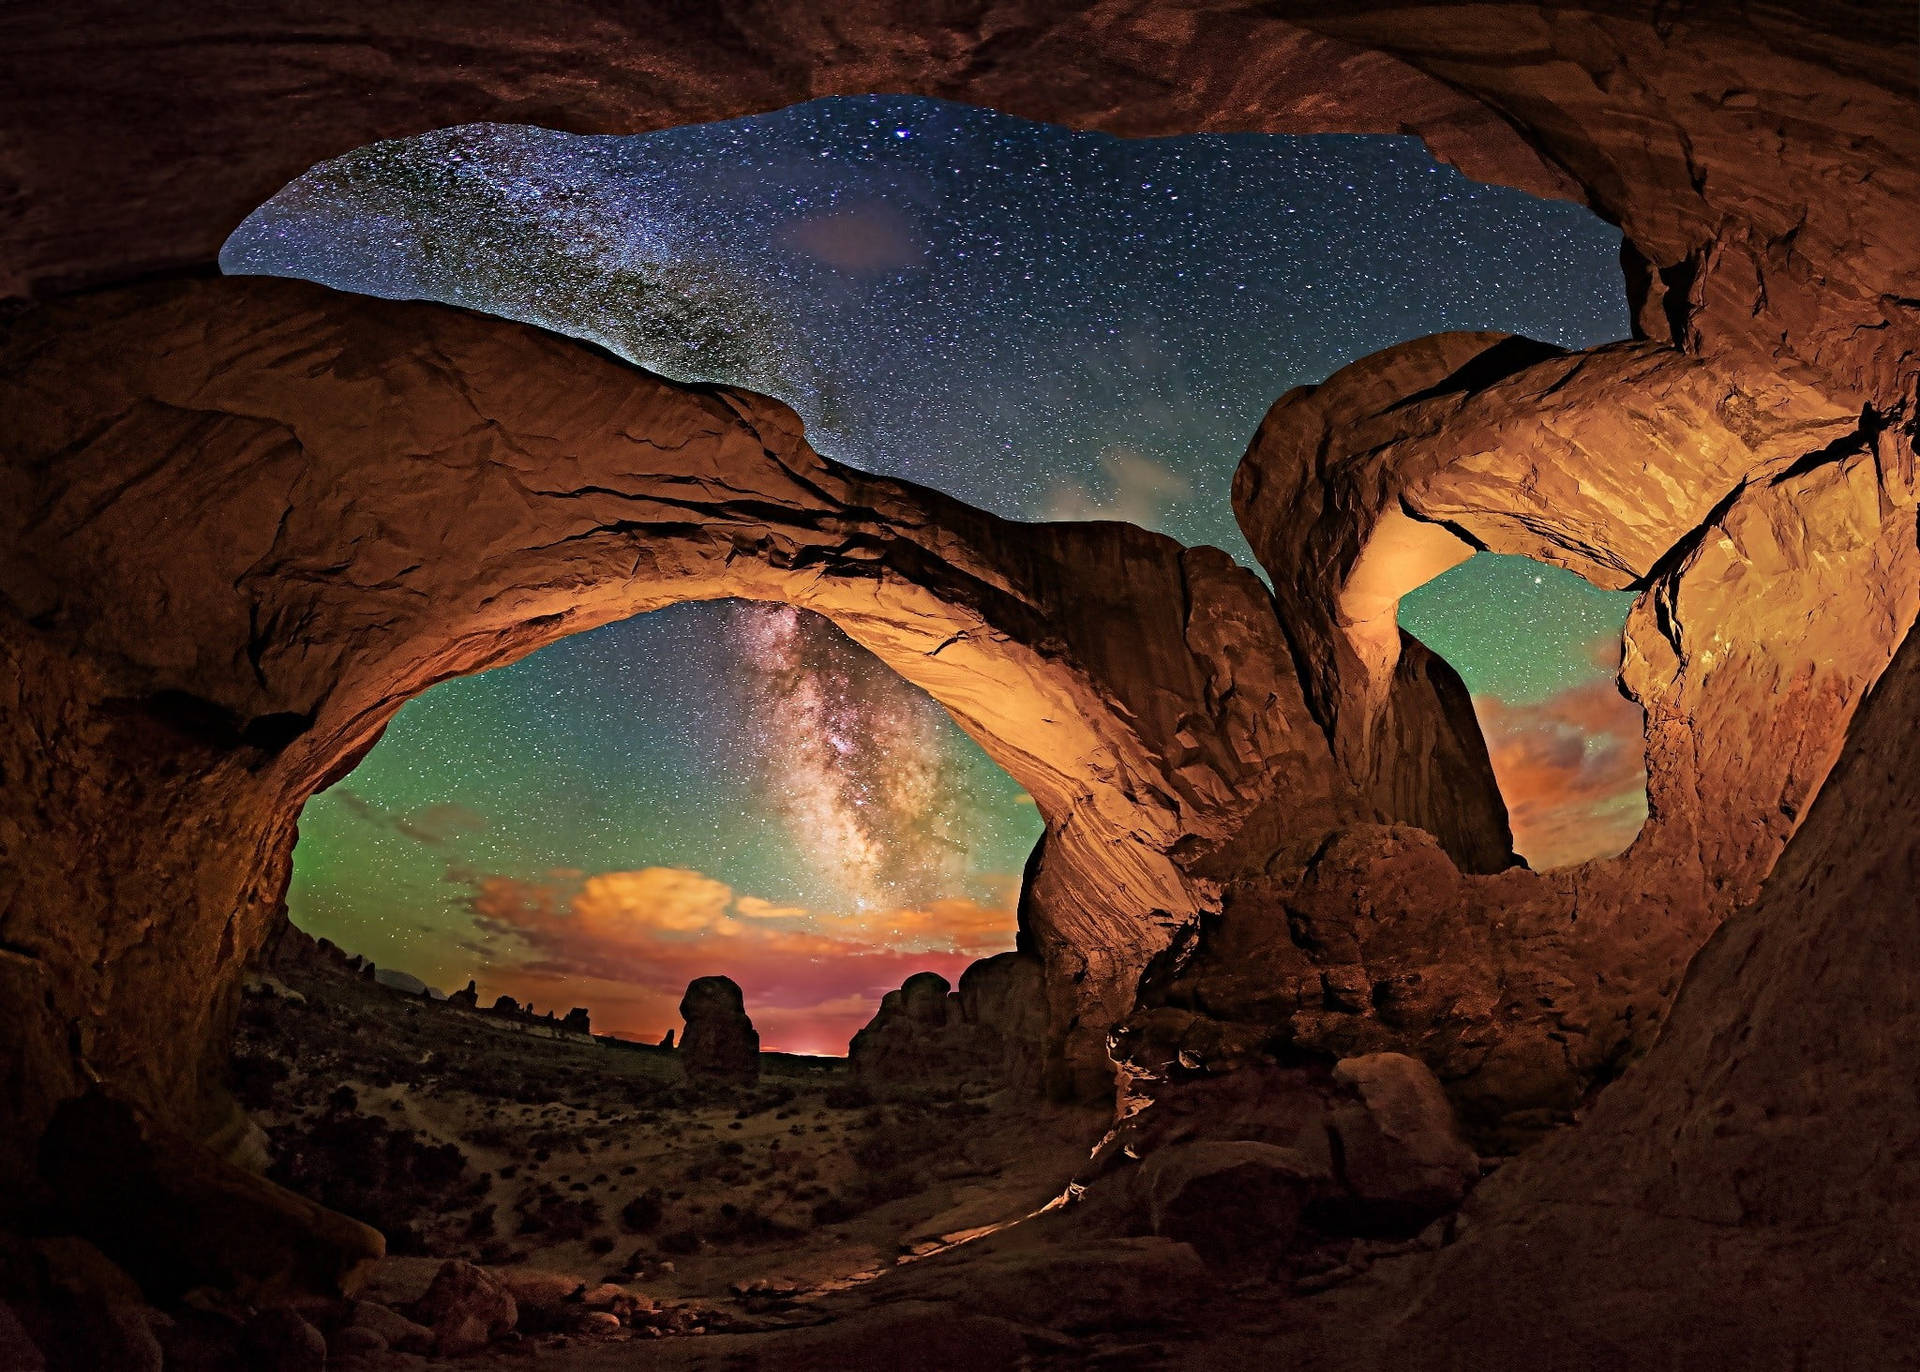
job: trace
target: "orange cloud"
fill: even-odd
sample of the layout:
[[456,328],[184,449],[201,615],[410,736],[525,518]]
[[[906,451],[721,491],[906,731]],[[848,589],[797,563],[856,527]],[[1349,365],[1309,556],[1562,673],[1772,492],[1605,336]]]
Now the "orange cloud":
[[881,996],[914,972],[932,969],[954,980],[969,962],[1013,945],[1017,878],[1006,877],[991,903],[955,896],[906,906],[832,915],[737,894],[725,883],[686,868],[649,868],[566,880],[462,874],[474,889],[469,901],[487,991],[562,1009],[584,1004],[594,1011],[596,1028],[651,1039],[678,1023],[678,997],[692,978],[720,972],[739,982],[767,1047],[784,1051],[843,1052],[846,1038],[869,1019]]
[[735,908],[738,913],[748,918],[759,919],[790,919],[803,917],[809,912],[803,907],[779,906],[757,897],[741,896],[735,902]]
[[1597,681],[1570,688],[1537,703],[1513,705],[1491,696],[1475,697],[1474,705],[1488,746],[1493,769],[1509,811],[1515,847],[1537,869],[1552,869],[1623,851],[1638,833],[1646,814],[1642,710],[1620,695],[1612,681]]

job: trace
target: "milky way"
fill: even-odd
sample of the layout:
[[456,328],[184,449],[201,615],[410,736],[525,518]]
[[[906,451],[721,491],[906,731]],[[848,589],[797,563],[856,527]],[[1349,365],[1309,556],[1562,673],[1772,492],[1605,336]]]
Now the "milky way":
[[[915,98],[823,100],[772,115],[629,138],[585,138],[514,126],[473,126],[365,149],[314,169],[248,218],[222,252],[226,270],[302,276],[351,291],[464,305],[590,339],[666,375],[744,385],[792,403],[819,450],[859,467],[923,482],[1012,518],[1121,517],[1251,560],[1226,499],[1233,467],[1271,400],[1381,346],[1447,328],[1499,328],[1579,348],[1626,333],[1616,233],[1583,210],[1469,182],[1405,138],[1210,136],[1126,142]],[[669,869],[702,875],[748,901],[804,912],[804,928],[915,928],[922,948],[951,951],[1011,924],[1011,890],[1039,824],[1031,805],[942,714],[824,623],[787,609],[684,606],[559,644],[514,667],[446,686],[410,706],[345,791],[309,805],[290,903],[303,923],[431,976],[511,979],[520,953],[500,919],[475,932],[473,893],[493,878],[549,883],[549,904],[594,874]],[[1550,807],[1557,760],[1605,779],[1611,806],[1633,785],[1575,755],[1629,720],[1579,694],[1605,682],[1625,603],[1562,573],[1483,555],[1407,600],[1405,622],[1453,660],[1513,738],[1492,738],[1497,762],[1545,790],[1529,800]],[[471,819],[433,844],[407,835],[433,806]],[[1580,847],[1577,822],[1554,829],[1556,857]],[[925,914],[937,905],[955,920],[950,936]],[[696,889],[652,878],[633,889]]]

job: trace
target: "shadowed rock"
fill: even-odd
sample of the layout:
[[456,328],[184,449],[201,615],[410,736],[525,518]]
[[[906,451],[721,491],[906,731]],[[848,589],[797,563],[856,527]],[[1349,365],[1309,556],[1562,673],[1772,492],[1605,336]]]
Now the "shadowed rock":
[[1046,1041],[1047,1011],[1041,964],[1028,954],[1010,952],[974,962],[963,972],[957,992],[937,973],[918,973],[884,996],[873,1020],[851,1039],[848,1058],[855,1074],[872,1082],[890,1084],[969,1081],[1031,1089],[1040,1084]]
[[1290,1243],[1307,1202],[1328,1180],[1324,1170],[1303,1153],[1269,1144],[1244,1141],[1203,1141],[1174,1145],[1156,1152],[1142,1167],[1135,1185],[1143,1197],[1151,1233],[1190,1244],[1210,1264],[1227,1265],[1263,1254],[1278,1253]]
[[519,1317],[514,1297],[486,1271],[462,1260],[450,1260],[442,1266],[424,1295],[415,1303],[412,1314],[417,1322],[434,1330],[434,1352],[441,1357],[458,1357],[479,1351],[492,1341],[513,1330]]
[[162,1128],[131,1106],[96,1092],[66,1103],[57,1112],[40,1146],[40,1173],[80,1231],[129,1272],[153,1298],[174,1299],[198,1285],[230,1290],[259,1301],[290,1297],[351,1295],[386,1248],[378,1232],[220,1160],[201,1147]]
[[742,992],[736,983],[724,976],[706,976],[691,981],[679,1006],[685,1025],[678,1052],[688,1078],[751,1081],[759,1076],[759,1036],[745,1010]]

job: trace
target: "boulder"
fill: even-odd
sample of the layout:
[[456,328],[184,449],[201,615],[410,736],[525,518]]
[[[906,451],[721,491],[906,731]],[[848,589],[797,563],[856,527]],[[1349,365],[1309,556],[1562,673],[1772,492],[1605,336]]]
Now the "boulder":
[[1478,1158],[1461,1137],[1451,1106],[1435,1075],[1420,1061],[1400,1053],[1382,1052],[1340,1061],[1334,1068],[1334,1082],[1356,1093],[1359,1100],[1333,1110],[1327,1127],[1339,1139],[1338,1165],[1344,1185],[1356,1202],[1383,1221],[1416,1227],[1457,1206],[1479,1174]]
[[214,1286],[257,1301],[304,1295],[332,1297],[352,1294],[386,1249],[381,1233],[219,1159],[204,1148],[161,1127],[131,1105],[96,1090],[59,1106],[40,1145],[40,1173],[79,1232],[133,1277],[151,1298],[172,1298],[198,1286]]
[[1164,1147],[1146,1159],[1134,1184],[1152,1234],[1190,1244],[1209,1265],[1224,1265],[1284,1249],[1292,1240],[1309,1199],[1329,1180],[1318,1164],[1300,1151],[1252,1141],[1200,1141]]
[[390,1351],[390,1346],[382,1336],[373,1330],[361,1325],[348,1325],[335,1330],[326,1343],[330,1359],[337,1360],[366,1357]]
[[434,1331],[408,1318],[385,1304],[364,1300],[353,1302],[347,1322],[349,1326],[363,1329],[379,1337],[385,1346],[397,1352],[420,1354],[430,1353],[434,1345]]
[[585,1286],[583,1278],[565,1272],[514,1267],[502,1270],[496,1278],[513,1298],[519,1313],[518,1326],[523,1333],[533,1334],[557,1331],[567,1326]]
[[412,1312],[419,1322],[432,1326],[435,1353],[439,1357],[461,1356],[478,1350],[517,1327],[518,1309],[512,1294],[488,1272],[462,1259],[446,1262]]
[[323,1335],[294,1310],[277,1307],[262,1310],[249,1320],[243,1331],[241,1343],[248,1360],[246,1366],[254,1372],[325,1372],[329,1347]]
[[756,1080],[759,1073],[759,1036],[745,1010],[742,992],[736,983],[724,976],[706,976],[691,981],[679,1007],[686,1026],[680,1041],[681,1066],[690,1078]]

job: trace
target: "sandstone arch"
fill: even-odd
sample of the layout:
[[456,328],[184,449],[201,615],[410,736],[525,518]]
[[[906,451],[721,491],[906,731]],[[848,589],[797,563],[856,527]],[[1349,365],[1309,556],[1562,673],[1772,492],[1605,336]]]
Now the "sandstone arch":
[[[1642,590],[1624,644],[1623,685],[1648,710],[1650,823],[1632,853],[1594,869],[1639,891],[1660,885],[1701,932],[1754,894],[1837,754],[1845,722],[1920,610],[1912,478],[1893,434],[1862,428],[1860,416],[1806,383],[1639,341],[1570,354],[1520,338],[1458,333],[1414,340],[1358,362],[1275,403],[1235,476],[1235,512],[1273,581],[1312,707],[1356,777],[1381,765],[1375,737],[1393,712],[1397,599],[1482,548],[1569,568],[1604,588]],[[1677,885],[1652,876],[1666,863],[1693,864]],[[1701,829],[1705,796],[1719,813]]]
[[[1673,847],[1638,846],[1635,861],[1709,912],[1741,904],[1765,875],[1837,747],[1843,717],[1911,618],[1910,506],[1920,331],[1920,258],[1911,211],[1920,183],[1910,12],[1894,4],[1794,15],[1773,8],[1532,5],[1180,8],[1141,2],[1074,10],[868,8],[849,13],[742,4],[692,23],[670,5],[577,21],[506,6],[403,6],[316,22],[292,5],[149,18],[113,5],[19,9],[4,18],[7,204],[0,225],[10,294],[37,295],[205,263],[237,218],[308,164],[371,139],[481,117],[623,131],[747,112],[833,91],[905,89],[1136,135],[1208,128],[1408,130],[1474,174],[1584,201],[1621,226],[1639,343],[1565,362],[1545,358],[1420,404],[1443,458],[1455,426],[1504,425],[1502,444],[1543,430],[1542,382],[1566,367],[1611,386],[1570,418],[1600,421],[1605,402],[1652,414],[1693,393],[1723,420],[1734,385],[1820,419],[1807,447],[1695,478],[1642,548],[1612,551],[1613,574],[1646,584],[1627,669],[1675,785],[1652,801]],[[1810,1155],[1781,1141],[1865,1109],[1877,1136],[1920,1125],[1886,1053],[1848,1062],[1863,994],[1897,1027],[1915,1023],[1897,888],[1821,875],[1906,871],[1915,832],[1894,772],[1877,780],[1867,758],[1909,751],[1910,644],[1838,773],[1847,789],[1793,845],[1777,886],[1733,919],[1696,970],[1662,1049],[1605,1096],[1604,1128],[1581,1128],[1488,1195],[1494,1225],[1434,1270],[1421,1312],[1390,1337],[1431,1338],[1517,1255],[1576,1246],[1515,1219],[1544,1198],[1572,1197],[1586,1226],[1570,1276],[1606,1296],[1652,1244],[1728,1217],[1700,1199],[1715,1189],[1779,1197]],[[4,965],[13,1006],[7,1087],[29,1121],[74,1081],[94,1042],[111,1042],[130,1088],[181,1108],[202,1067],[110,1025],[108,1009],[182,950],[206,964],[236,957],[249,931],[243,918],[184,940],[161,902],[131,920],[105,913],[139,890],[147,858],[200,854],[191,905],[258,911],[271,903],[288,834],[184,820],[163,799],[210,785],[264,797],[291,777],[306,707],[256,682],[231,701],[162,684],[131,711],[115,679],[173,607],[132,580],[85,574],[104,640],[13,595],[44,549],[10,534],[6,655]],[[141,371],[153,354],[86,338],[88,312],[136,311],[144,297],[50,307],[13,322],[9,377],[35,379],[8,413],[54,416],[72,458],[123,444],[121,474],[91,469],[109,492],[142,471],[191,493],[192,466],[141,468],[127,431],[87,423],[88,362]],[[1438,879],[1468,883],[1527,927],[1473,953],[1512,1004],[1565,993],[1564,931],[1585,915],[1588,875],[1463,877],[1449,863]],[[1847,1280],[1793,1256],[1825,1226],[1915,1191],[1909,1160],[1860,1147],[1819,1215],[1787,1204],[1747,1205],[1740,1259],[1818,1302]],[[1392,925],[1394,884],[1434,855],[1416,836],[1353,830],[1279,884],[1306,885],[1308,919],[1364,890]],[[1255,803],[1183,870],[1253,909],[1289,816]],[[295,615],[224,633],[218,662],[180,653],[165,671],[247,683],[254,661],[319,662]],[[1655,1004],[1691,952],[1663,901],[1620,908],[1624,943],[1662,941],[1660,957],[1636,956]],[[230,459],[272,437],[258,419],[187,403],[151,416],[180,445],[218,429]],[[1818,637],[1773,637],[1756,588],[1835,618],[1854,664],[1826,671]],[[499,616],[412,662],[420,680],[529,645]],[[1645,1328],[1655,1343],[1702,1303],[1709,1266],[1679,1265]],[[1258,677],[1272,662],[1230,615],[1201,619],[1215,655]],[[1553,1332],[1494,1321],[1486,1359],[1568,1351]],[[1824,1349],[1884,1348],[1900,1312],[1837,1304],[1857,1321]],[[1049,559],[1022,545],[983,584],[1033,589]],[[1804,705],[1775,720],[1724,706],[1780,682]],[[52,511],[13,467],[10,513],[39,536]],[[1768,1349],[1813,1348],[1812,1316],[1773,1311]],[[211,1006],[169,1005],[168,1033],[195,1042],[217,1017]],[[931,520],[914,540],[930,570],[967,544]],[[1675,1183],[1662,1149],[1674,1138],[1720,1180]],[[1731,1089],[1771,1095],[1769,1121],[1732,1120],[1720,1109]],[[1059,899],[1070,857],[1048,858],[1035,877],[1036,900]],[[1869,833],[1847,831],[1846,804],[1894,806]],[[1339,971],[1304,958],[1301,982],[1343,997]],[[1204,756],[1233,732],[1206,727],[1173,741]],[[1714,1074],[1750,1029],[1774,1046]],[[1722,780],[1735,789],[1736,825],[1715,820]],[[1179,795],[1192,815],[1209,809],[1155,776],[1142,793]],[[1141,558],[1162,570],[1207,561],[1160,551]],[[120,540],[133,548],[157,533],[130,520]],[[1367,796],[1398,792],[1366,763]],[[1777,767],[1782,740],[1805,756]]]
[[[208,1003],[259,940],[282,892],[298,806],[365,753],[400,703],[439,679],[511,660],[557,637],[679,600],[741,595],[820,611],[937,699],[1033,794],[1049,826],[1023,904],[1024,931],[1051,964],[1063,1069],[1097,1090],[1105,1028],[1125,1012],[1140,966],[1215,896],[1203,865],[1220,861],[1252,816],[1309,832],[1373,813],[1337,781],[1290,672],[1267,591],[1224,556],[1117,524],[1014,526],[912,485],[862,475],[815,455],[784,405],[735,391],[675,385],[540,331],[458,311],[357,299],[299,283],[245,278],[103,293],[31,315],[6,348],[0,391],[24,421],[8,438],[5,580],[37,684],[0,707],[12,737],[8,774],[19,778],[8,938],[17,993],[80,1031],[27,1035],[19,1050],[39,1066],[69,1057],[47,1084],[57,1095],[96,1075],[162,1112],[207,1095],[201,1075],[222,1015]],[[1463,864],[1506,845],[1456,823]],[[1451,803],[1437,790],[1395,816],[1417,822]],[[1477,782],[1486,815],[1504,821],[1484,766]],[[73,846],[98,852],[97,870],[73,871]],[[92,920],[56,913],[78,898]],[[96,724],[63,730],[76,710]]]

